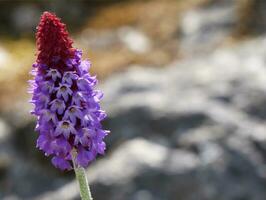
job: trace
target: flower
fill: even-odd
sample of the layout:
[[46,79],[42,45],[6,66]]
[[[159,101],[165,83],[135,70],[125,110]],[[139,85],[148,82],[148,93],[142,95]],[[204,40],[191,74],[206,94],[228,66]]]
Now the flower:
[[60,115],[62,115],[66,107],[65,102],[63,100],[59,99],[55,99],[48,104],[51,105],[50,110],[54,112],[56,112]]
[[57,125],[56,129],[55,130],[55,136],[57,136],[61,134],[63,134],[66,139],[68,139],[70,135],[71,134],[76,135],[76,131],[74,127],[74,124],[69,121],[63,120],[65,121],[60,121]]
[[[105,150],[105,143],[102,139],[110,132],[102,128],[101,122],[106,116],[105,112],[101,110],[99,102],[103,95],[101,91],[93,89],[98,82],[95,76],[91,76],[88,71],[92,65],[89,60],[81,60],[82,55],[81,51],[72,47],[72,41],[69,37],[64,24],[55,15],[45,11],[41,17],[36,33],[37,45],[37,60],[33,65],[33,69],[31,73],[34,77],[34,80],[29,81],[30,85],[29,91],[32,95],[31,103],[35,105],[32,112],[37,118],[37,124],[35,129],[39,134],[36,147],[43,151],[46,156],[52,156],[52,164],[56,167],[62,170],[69,170],[73,168],[72,159],[76,166],[86,167],[95,159],[98,154],[103,154]],[[76,157],[72,157],[72,152],[75,152]]]
[[54,69],[49,69],[46,75],[46,77],[51,77],[54,82],[55,80],[56,82],[57,78],[61,78],[61,75],[58,70]]
[[63,83],[66,83],[70,85],[71,86],[72,85],[74,80],[77,80],[78,76],[78,75],[70,71],[68,71],[64,73],[62,80]]
[[72,91],[70,88],[70,86],[66,84],[59,83],[59,87],[55,90],[57,90],[56,95],[57,98],[63,97],[63,99],[67,102],[70,94],[71,96],[73,92]]
[[83,108],[74,105],[72,106],[70,106],[66,111],[63,118],[64,120],[69,119],[72,123],[76,124],[77,120],[78,119],[82,120],[83,118],[83,114],[81,110]]

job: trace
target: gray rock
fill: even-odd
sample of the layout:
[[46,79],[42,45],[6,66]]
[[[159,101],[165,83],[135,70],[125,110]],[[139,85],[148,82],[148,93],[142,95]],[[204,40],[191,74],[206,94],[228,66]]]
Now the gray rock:
[[[263,110],[259,109],[266,89],[262,87],[266,83],[265,70],[262,66],[255,63],[264,63],[264,52],[259,49],[254,52],[251,47],[264,42],[264,38],[258,41],[247,43],[240,47],[231,50],[227,49],[215,51],[211,56],[174,63],[166,69],[149,69],[143,70],[138,67],[134,67],[121,75],[116,75],[108,80],[106,84],[101,87],[105,92],[105,99],[104,106],[110,114],[110,118],[107,122],[116,135],[110,137],[110,143],[114,144],[114,139],[119,143],[126,139],[138,136],[142,136],[153,140],[155,135],[163,138],[162,133],[172,138],[167,141],[169,145],[173,145],[173,142],[177,140],[180,134],[194,128],[198,130],[202,126],[207,128],[211,125],[221,130],[220,132],[232,130],[240,128],[242,134],[252,135],[252,137],[258,137],[265,138],[265,134],[258,129],[262,130],[266,127],[259,123],[257,119],[263,117]],[[257,106],[257,109],[253,112],[248,111]],[[258,94],[254,99],[252,93]],[[258,109],[260,113],[253,113]],[[257,130],[255,134],[253,130]]]
[[[8,178],[7,173],[10,168],[11,167],[14,160],[13,157],[13,153],[12,148],[10,144],[11,133],[11,129],[7,122],[0,118],[0,188],[4,188],[5,190],[6,183]],[[3,194],[4,191],[0,190],[0,198],[2,198]]]
[[239,17],[238,26],[238,31],[240,34],[249,35],[256,35],[265,34],[265,25],[266,25],[265,21],[266,17],[265,12],[266,5],[265,1],[257,0],[250,0],[246,1],[240,1],[238,2],[239,6],[238,13]]
[[136,53],[140,53],[139,54],[147,52],[151,49],[151,42],[147,36],[143,33],[142,32],[135,29],[136,28],[128,27],[123,27],[118,30],[118,35],[120,39],[128,49]]
[[232,0],[227,1],[224,0],[220,1],[216,1],[216,3],[194,8],[189,11],[184,13],[181,17],[181,23],[180,27],[181,37],[181,52],[185,53],[197,53],[208,52],[219,45],[225,38],[231,35],[234,28],[238,19],[236,14],[237,6],[237,2]]
[[40,12],[36,6],[30,5],[20,5],[14,9],[11,16],[11,20],[12,24],[17,31],[22,31],[27,32],[34,29],[38,21],[38,17]]

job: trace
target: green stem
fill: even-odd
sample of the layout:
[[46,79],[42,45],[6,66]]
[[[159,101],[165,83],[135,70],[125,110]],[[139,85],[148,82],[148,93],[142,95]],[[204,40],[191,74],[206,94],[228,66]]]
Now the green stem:
[[78,181],[80,190],[80,195],[82,200],[93,200],[93,198],[92,198],[88,182],[86,177],[86,173],[84,169],[85,168],[80,167],[76,167],[74,168],[76,176],[76,177]]
[[80,190],[80,195],[82,200],[93,200],[92,196],[91,195],[90,188],[87,179],[85,169],[82,167],[80,167],[76,166],[74,161],[76,157],[76,153],[74,150],[72,153],[72,157],[74,169],[77,181],[78,181]]

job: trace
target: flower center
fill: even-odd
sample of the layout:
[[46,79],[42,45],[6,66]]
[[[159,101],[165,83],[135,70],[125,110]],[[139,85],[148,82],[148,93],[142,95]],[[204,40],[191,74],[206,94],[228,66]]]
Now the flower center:
[[52,87],[53,86],[49,83],[46,83],[46,87],[47,89],[51,89]]
[[56,106],[58,106],[58,107],[62,105],[62,102],[58,100],[56,100]]
[[65,86],[61,86],[60,89],[63,93],[64,92],[67,90],[67,87]]
[[69,123],[67,122],[63,122],[61,127],[64,129],[68,129],[69,127]]
[[77,110],[73,107],[71,107],[70,110],[71,113],[73,113]]

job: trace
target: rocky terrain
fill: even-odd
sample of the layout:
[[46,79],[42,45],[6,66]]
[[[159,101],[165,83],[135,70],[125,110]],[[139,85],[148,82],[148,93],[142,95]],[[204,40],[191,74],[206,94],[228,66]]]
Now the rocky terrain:
[[[191,9],[182,16],[180,24],[179,46],[174,48],[182,52],[182,58],[177,58],[165,63],[159,68],[150,64],[129,62],[126,69],[110,76],[98,87],[104,90],[105,96],[102,105],[108,114],[108,118],[103,125],[112,132],[107,138],[107,153],[90,166],[87,172],[93,195],[96,200],[258,200],[264,200],[266,195],[266,72],[266,35],[240,42],[224,45],[234,30],[234,26],[237,22],[234,1],[225,0],[213,5]],[[11,115],[0,116],[0,200],[79,200],[78,189],[72,172],[62,173],[52,167],[48,160],[35,147],[36,135],[33,131],[34,123],[32,118],[25,120],[27,108],[22,101],[17,107],[23,107],[26,111]],[[109,41],[124,45],[129,51],[145,56],[145,52],[156,46],[154,41],[137,28],[127,26],[105,34],[96,36],[102,40],[90,39],[86,45],[102,48],[114,44]],[[173,34],[168,43],[177,44],[177,35]]]

